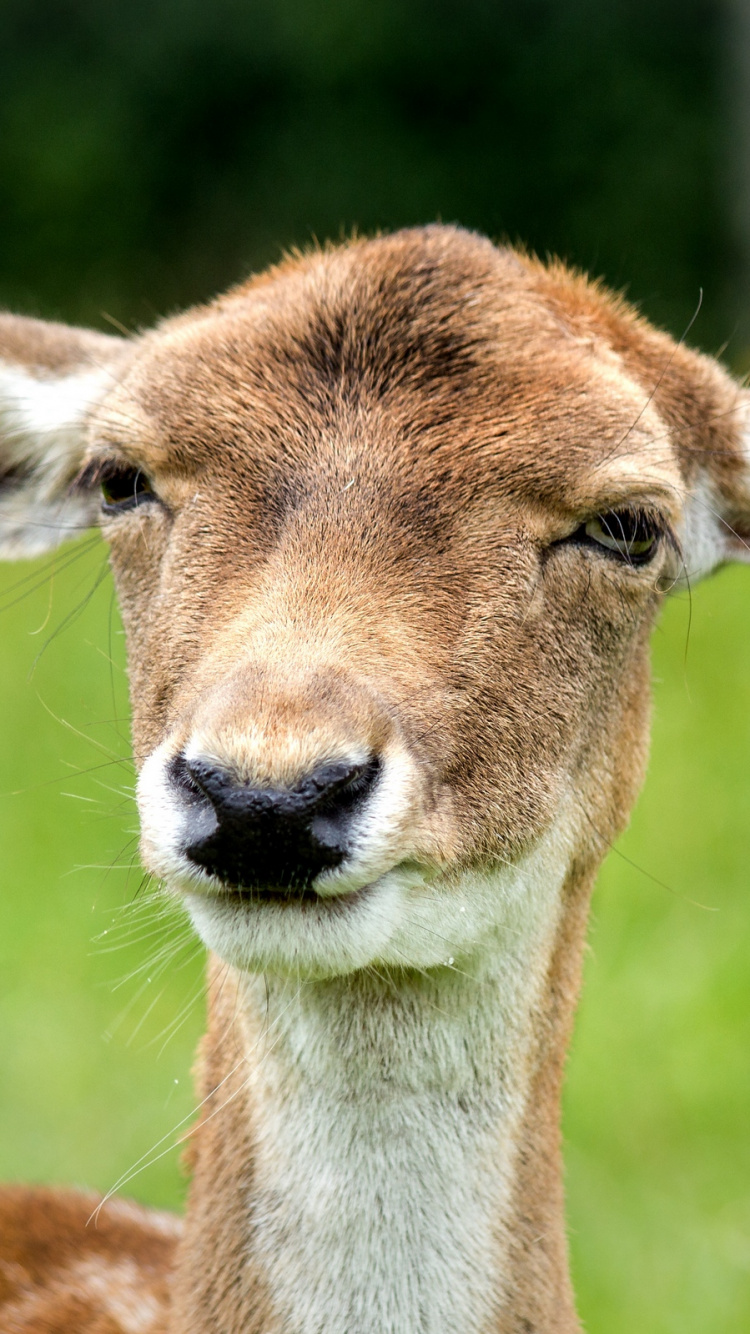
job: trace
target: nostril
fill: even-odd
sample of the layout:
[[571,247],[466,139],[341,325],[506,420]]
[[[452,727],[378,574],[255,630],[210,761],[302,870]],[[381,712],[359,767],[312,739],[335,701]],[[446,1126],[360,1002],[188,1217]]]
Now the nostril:
[[224,810],[230,810],[235,807],[244,805],[249,794],[258,791],[243,783],[227,770],[202,760],[189,760],[185,755],[180,755],[172,762],[170,773],[173,780],[180,787],[185,799],[210,803],[220,819]]
[[173,785],[179,788],[183,796],[197,800],[210,800],[209,794],[201,784],[184,754],[180,753],[172,759],[167,767],[167,772],[169,779]]
[[310,803],[311,815],[329,820],[348,816],[368,797],[379,776],[381,765],[379,757],[373,757],[366,761],[356,764],[325,766],[312,775],[311,781],[317,786],[320,795]]
[[312,813],[343,813],[353,808],[366,796],[376,780],[380,770],[380,761],[378,757],[372,757],[366,761],[359,763],[341,763],[323,766],[316,770],[294,790]]

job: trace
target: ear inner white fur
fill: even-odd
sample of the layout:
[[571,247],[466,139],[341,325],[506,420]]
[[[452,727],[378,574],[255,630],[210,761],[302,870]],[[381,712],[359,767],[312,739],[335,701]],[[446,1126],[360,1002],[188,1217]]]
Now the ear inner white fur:
[[0,558],[33,557],[82,532],[96,521],[96,502],[91,497],[69,494],[69,484],[82,460],[88,414],[112,384],[112,371],[107,368],[88,369],[52,378],[39,378],[24,367],[0,362]]

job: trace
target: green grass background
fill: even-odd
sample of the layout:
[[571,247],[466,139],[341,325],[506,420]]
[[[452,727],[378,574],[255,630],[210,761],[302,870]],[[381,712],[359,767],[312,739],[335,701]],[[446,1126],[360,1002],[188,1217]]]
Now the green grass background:
[[[584,991],[569,1068],[564,1121],[574,1279],[586,1327],[601,1334],[746,1334],[750,1326],[750,880],[750,572],[728,571],[667,608],[654,642],[654,730],[649,778],[629,831],[605,865],[596,892]],[[102,545],[88,540],[48,561],[0,570],[0,1177],[92,1185],[105,1191],[140,1160],[167,1151],[130,1182],[126,1189],[141,1200],[178,1208],[185,1197],[174,1128],[192,1109],[189,1069],[202,1022],[201,953],[175,919],[161,922],[138,887],[123,644]]]

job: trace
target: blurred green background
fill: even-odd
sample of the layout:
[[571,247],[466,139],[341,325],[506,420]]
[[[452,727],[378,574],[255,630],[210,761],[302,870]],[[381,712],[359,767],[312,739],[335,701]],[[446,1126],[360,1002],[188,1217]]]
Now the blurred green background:
[[[556,253],[626,289],[650,317],[681,335],[704,294],[690,338],[743,371],[750,362],[750,20],[744,0],[389,0],[66,0],[5,0],[0,9],[0,305],[56,318],[133,328],[200,298],[309,239],[443,218]],[[651,772],[631,829],[607,862],[596,893],[586,985],[570,1065],[565,1115],[572,1252],[581,1311],[588,1329],[606,1334],[747,1334],[750,1321],[750,914],[747,903],[750,779],[750,575],[737,569],[670,603],[655,639],[655,718]],[[201,952],[177,917],[163,918],[139,886],[122,639],[102,545],[86,538],[48,561],[0,570],[0,866],[0,1175],[109,1187],[142,1159],[158,1158],[127,1186],[137,1197],[173,1207],[185,1194],[172,1132],[192,1109],[188,1071],[202,1020]]]

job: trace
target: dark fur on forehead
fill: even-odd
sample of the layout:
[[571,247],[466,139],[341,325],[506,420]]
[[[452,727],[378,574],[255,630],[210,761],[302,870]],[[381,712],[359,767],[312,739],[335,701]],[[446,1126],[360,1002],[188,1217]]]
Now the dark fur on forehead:
[[497,268],[498,253],[478,238],[430,229],[395,237],[387,252],[388,266],[384,269],[377,246],[368,253],[366,246],[359,254],[360,265],[345,286],[331,284],[324,288],[306,326],[280,351],[284,360],[304,367],[336,400],[350,402],[388,396],[399,389],[428,390],[438,381],[464,381],[477,370],[480,348],[486,340],[486,328],[470,314]]

